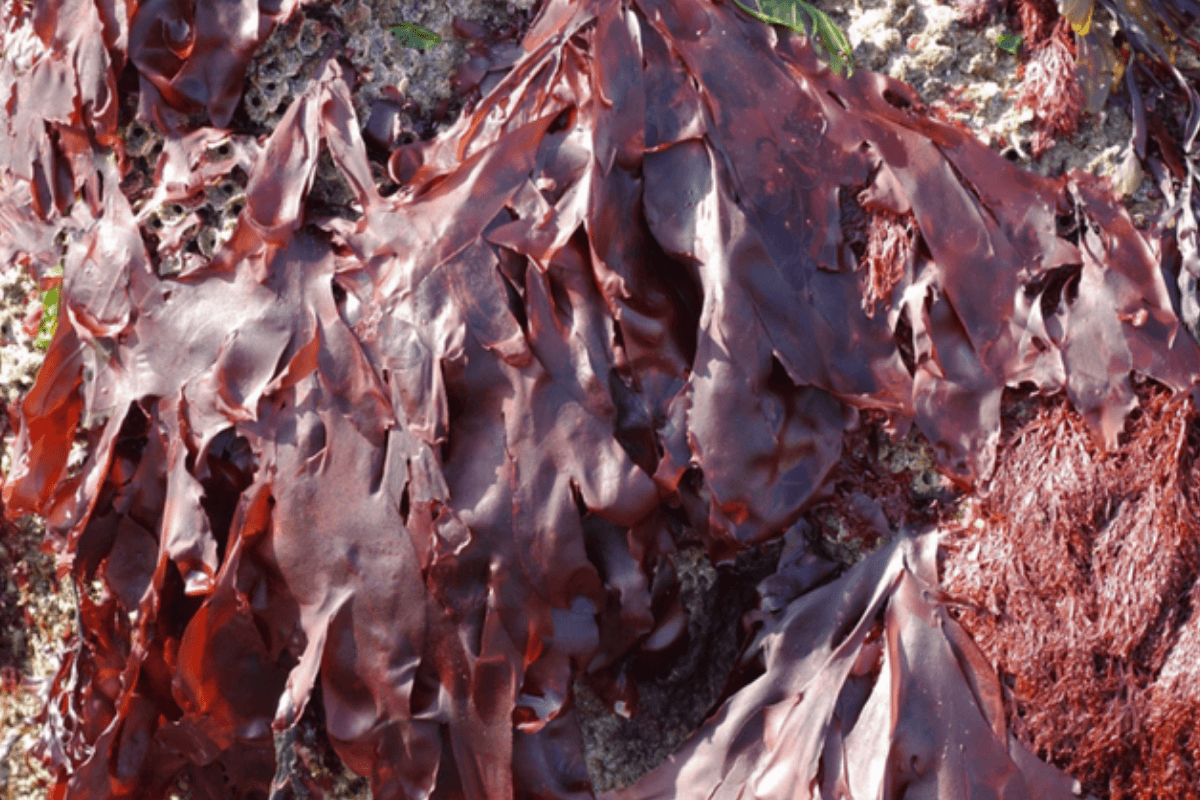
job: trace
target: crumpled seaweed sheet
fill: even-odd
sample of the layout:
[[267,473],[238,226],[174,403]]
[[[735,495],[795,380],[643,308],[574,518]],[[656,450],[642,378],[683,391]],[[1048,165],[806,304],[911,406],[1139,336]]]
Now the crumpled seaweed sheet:
[[[65,315],[38,381],[17,413],[17,453],[2,490],[6,514],[44,513],[79,587],[83,638],[53,682],[42,752],[58,772],[53,798],[158,797],[182,774],[197,797],[263,796],[273,772],[272,733],[298,720],[318,678],[330,739],[350,768],[371,778],[373,797],[590,796],[568,690],[582,670],[614,701],[637,702],[619,664],[632,647],[666,652],[682,633],[668,559],[675,533],[691,526],[717,560],[788,529],[839,459],[842,435],[865,407],[917,422],[950,474],[966,485],[992,470],[1002,387],[1025,381],[1066,392],[1099,441],[1112,447],[1135,400],[1128,377],[1133,369],[1179,391],[1194,384],[1200,359],[1174,313],[1153,251],[1099,182],[1079,173],[1055,182],[1022,172],[960,131],[927,119],[909,88],[869,72],[845,81],[823,68],[805,44],[708,0],[549,0],[524,42],[525,53],[473,113],[436,140],[395,151],[389,169],[407,184],[392,198],[377,193],[342,68],[331,60],[255,156],[239,228],[215,258],[159,278],[112,159],[115,77],[127,54],[141,78],[141,113],[165,129],[177,155],[168,178],[220,178],[182,114],[205,108],[216,125],[228,120],[232,80],[276,13],[243,1],[218,4],[243,14],[230,56],[174,3],[36,5],[34,37],[11,10],[5,27],[33,67],[3,66],[7,144],[41,148],[2,163],[0,251],[40,274],[56,261],[55,235],[66,230]],[[630,797],[738,795],[925,793],[934,796],[1065,797],[1067,781],[1008,742],[991,671],[938,604],[928,539],[902,539],[831,584],[795,598],[766,623],[745,659],[761,654],[767,672],[734,696],[679,758],[624,792]],[[848,229],[854,210],[911,218],[920,234],[881,314],[862,309],[867,283]],[[358,198],[357,221],[306,216],[305,199],[324,149]],[[82,422],[91,446],[81,471],[67,471],[68,451]],[[41,118],[28,100],[46,84]]]
[[[1073,780],[1034,757],[1007,732],[1000,685],[987,660],[940,602],[936,566],[937,532],[914,537],[902,535],[849,570],[840,579],[790,598],[790,592],[766,594],[767,602],[782,608],[758,614],[762,627],[749,644],[743,668],[760,674],[739,691],[669,760],[628,789],[608,794],[609,800],[641,800],[677,798],[907,797],[960,798],[1075,798]],[[804,587],[822,566],[810,556],[785,563],[779,576],[793,579],[792,587]]]

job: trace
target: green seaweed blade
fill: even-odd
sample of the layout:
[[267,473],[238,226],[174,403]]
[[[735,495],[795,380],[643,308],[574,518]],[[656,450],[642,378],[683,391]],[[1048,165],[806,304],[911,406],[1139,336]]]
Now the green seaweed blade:
[[[733,0],[737,5],[752,16],[766,23],[783,25],[807,36],[812,36],[819,52],[823,51],[834,72],[841,74],[844,68],[846,78],[853,74],[853,60],[851,43],[826,13],[802,0],[755,0],[759,10],[748,7],[738,0]],[[811,33],[800,16],[801,9],[809,18],[812,28]]]
[[402,22],[388,29],[398,38],[403,46],[422,50],[431,48],[442,43],[441,37],[436,33],[414,23]]

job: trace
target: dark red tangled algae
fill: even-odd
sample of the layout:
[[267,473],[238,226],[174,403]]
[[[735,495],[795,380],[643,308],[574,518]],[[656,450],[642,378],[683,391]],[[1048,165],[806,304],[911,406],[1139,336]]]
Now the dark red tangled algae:
[[[57,260],[55,235],[65,231],[64,315],[37,383],[14,416],[17,450],[2,490],[6,514],[43,513],[79,589],[82,635],[51,687],[41,751],[55,772],[54,798],[162,797],[182,775],[197,798],[264,797],[274,773],[272,734],[296,724],[318,681],[329,736],[340,757],[383,798],[590,797],[572,706],[572,679],[585,674],[612,702],[633,700],[622,659],[637,647],[665,650],[680,633],[669,555],[682,535],[699,536],[717,561],[793,527],[840,457],[843,434],[867,408],[919,425],[947,473],[966,486],[992,471],[1005,385],[1064,390],[1099,442],[1112,447],[1135,401],[1133,370],[1177,392],[1191,388],[1200,369],[1196,344],[1180,327],[1153,251],[1099,181],[1079,173],[1055,181],[1024,173],[962,132],[927,118],[910,88],[865,70],[846,81],[822,66],[804,41],[709,0],[549,0],[524,41],[524,54],[473,112],[436,140],[393,153],[392,176],[409,178],[393,198],[377,192],[343,66],[331,59],[252,157],[246,206],[231,239],[213,257],[161,278],[121,185],[121,141],[114,134],[115,75],[128,56],[142,78],[145,121],[205,108],[215,124],[227,122],[229,77],[242,74],[250,45],[239,40],[231,63],[169,2],[155,24],[81,1],[37,4],[25,69],[5,64],[0,251],[40,274]],[[733,695],[676,757],[616,797],[1071,797],[1071,781],[1010,739],[993,669],[938,601],[933,535],[904,535],[832,583],[814,583],[799,552],[786,559],[745,652]],[[860,267],[863,214],[905,220],[913,236],[888,280]],[[326,151],[356,197],[357,221],[316,216],[304,202]],[[174,128],[162,158],[173,176],[197,165],[180,154],[207,134]],[[66,468],[78,428],[90,442],[82,469]]]

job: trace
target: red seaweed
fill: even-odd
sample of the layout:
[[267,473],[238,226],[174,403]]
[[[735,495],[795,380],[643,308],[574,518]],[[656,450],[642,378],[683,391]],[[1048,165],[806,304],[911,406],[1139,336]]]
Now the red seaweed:
[[943,584],[954,598],[963,623],[1011,688],[1004,699],[1013,731],[1028,746],[1080,777],[1088,791],[1116,798],[1193,799],[1200,788],[1199,740],[1192,725],[1200,695],[1194,670],[1199,630],[1195,613],[1200,584],[1200,490],[1195,463],[1199,452],[1195,406],[1187,396],[1172,395],[1149,382],[1138,382],[1139,412],[1119,453],[1103,453],[1094,446],[1081,419],[1062,398],[1033,398],[1030,420],[1007,425],[998,467],[980,504],[948,536]]
[[1068,138],[1078,131],[1085,102],[1083,90],[1076,75],[1074,47],[1067,19],[1059,18],[1051,33],[1037,45],[1031,58],[1024,66],[1024,78],[1018,103],[1033,109],[1036,129],[1030,146],[1036,159],[1052,146],[1056,138]]
[[603,796],[608,800],[631,800],[753,797],[1033,797],[1062,800],[1075,797],[1072,779],[1041,762],[1007,734],[999,682],[982,653],[937,600],[936,532],[914,537],[902,535],[849,570],[840,579],[805,592],[778,611],[759,614],[761,626],[745,652],[743,668],[760,673],[725,704],[672,758],[632,787]]
[[[210,138],[187,117],[203,109],[214,126],[228,123],[244,64],[277,13],[242,2],[202,8],[165,1],[136,6],[129,27],[81,0],[52,14],[37,6],[31,70],[0,72],[9,105],[0,151],[38,154],[0,162],[0,249],[34,265],[65,230],[64,315],[37,383],[16,412],[17,449],[2,491],[6,515],[41,512],[79,591],[83,635],[53,682],[41,746],[59,798],[160,797],[183,775],[198,797],[262,797],[275,775],[274,739],[300,721],[317,685],[329,741],[350,769],[371,779],[373,797],[590,797],[570,695],[575,676],[619,688],[625,656],[643,645],[665,653],[681,631],[667,556],[681,526],[720,563],[793,527],[830,479],[861,409],[919,427],[948,475],[967,488],[993,473],[1006,385],[1064,391],[1098,446],[1113,450],[1135,405],[1134,372],[1183,393],[1200,374],[1200,350],[1179,323],[1154,250],[1100,181],[1078,172],[1052,181],[1022,171],[960,130],[929,118],[908,86],[865,71],[843,79],[820,63],[805,39],[706,0],[549,0],[525,38],[522,53],[473,111],[436,139],[393,151],[388,170],[404,186],[391,198],[378,193],[343,67],[332,57],[262,145],[238,151],[250,164],[246,206],[228,243],[175,275],[160,275],[121,183],[110,105],[117,70],[127,57],[141,77],[142,120],[167,130],[181,165]],[[831,583],[781,598],[745,651],[743,684],[676,759],[621,795],[789,794],[811,788],[898,791],[959,785],[1007,796],[1067,797],[1071,782],[1010,740],[993,671],[939,603],[931,534],[903,536]],[[325,152],[354,195],[354,220],[311,214],[306,202]],[[904,221],[904,234],[878,232],[855,253],[852,213]],[[66,464],[79,428],[91,447],[77,475]],[[22,104],[54,75],[41,118]]]

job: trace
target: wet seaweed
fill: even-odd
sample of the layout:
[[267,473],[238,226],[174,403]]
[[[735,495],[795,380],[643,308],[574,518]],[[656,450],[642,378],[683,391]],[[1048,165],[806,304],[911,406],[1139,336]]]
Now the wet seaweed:
[[[0,253],[38,273],[58,236],[67,237],[60,322],[37,383],[13,415],[17,450],[1,491],[6,515],[39,512],[78,592],[82,634],[49,688],[40,755],[56,774],[56,798],[162,797],[183,777],[197,797],[262,797],[310,704],[319,702],[331,748],[379,797],[590,797],[571,689],[578,678],[614,707],[637,707],[630,665],[669,657],[687,634],[670,557],[684,541],[702,543],[714,564],[795,530],[831,480],[866,480],[839,468],[846,439],[867,412],[920,430],[944,474],[967,490],[995,469],[1004,387],[1024,383],[1066,395],[1094,447],[1116,452],[1136,401],[1135,374],[1183,396],[1200,377],[1200,349],[1179,325],[1155,250],[1099,180],[1077,173],[1050,180],[1023,172],[960,130],[929,118],[908,86],[865,71],[843,78],[821,62],[805,37],[707,0],[548,1],[521,44],[475,70],[491,89],[443,135],[390,150],[391,195],[380,194],[343,64],[330,55],[269,136],[234,139],[214,128],[237,101],[231,80],[284,9],[239,4],[228,51],[219,49],[220,24],[181,3],[143,3],[129,19],[80,0],[6,10],[6,42],[29,62],[0,64],[0,89],[17,100],[0,132]],[[1067,798],[1072,782],[1009,738],[995,675],[939,600],[933,532],[906,532],[839,577],[791,552],[723,705],[675,759],[619,796],[791,795],[799,787],[886,793],[947,786]],[[227,240],[164,269],[182,234],[164,227],[148,248],[141,215],[127,195],[114,86],[126,63],[139,75],[138,119],[164,136],[155,194],[182,201],[245,172],[244,205]],[[882,538],[893,521],[870,497],[847,510]],[[81,430],[90,443],[83,467],[68,469],[69,450]],[[1113,632],[1153,598],[1114,607]],[[29,102],[49,82],[41,114]],[[316,189],[336,179],[342,200]]]
[[1194,757],[1198,741],[1186,721],[1194,718],[1198,697],[1196,679],[1182,666],[1195,656],[1197,578],[1200,574],[1200,491],[1196,479],[1196,458],[1200,450],[1194,402],[1186,395],[1172,396],[1151,382],[1138,384],[1140,408],[1125,434],[1127,440],[1117,455],[1097,451],[1081,419],[1060,396],[1039,400],[1032,418],[1007,430],[996,473],[976,509],[948,539],[943,585],[962,604],[960,619],[1005,680],[1007,715],[1015,734],[1036,752],[1081,778],[1087,791],[1110,798],[1195,798],[1200,776]]
[[[1200,211],[1200,152],[1195,144],[1200,133],[1200,71],[1183,66],[1180,53],[1200,54],[1194,26],[1200,18],[1200,5],[1191,0],[1012,0],[1004,4],[958,1],[961,20],[968,24],[980,24],[1005,9],[1012,14],[1029,45],[1020,102],[1034,110],[1035,134],[1032,144],[1035,157],[1046,151],[1057,138],[1075,135],[1086,115],[1101,112],[1111,94],[1124,88],[1134,127],[1123,161],[1111,180],[1120,195],[1130,195],[1148,174],[1166,201],[1158,218],[1152,221],[1151,230],[1179,260],[1171,266],[1175,310],[1194,337],[1200,338],[1200,251],[1197,247],[1197,217]],[[1163,115],[1162,108],[1186,109],[1186,114]]]

